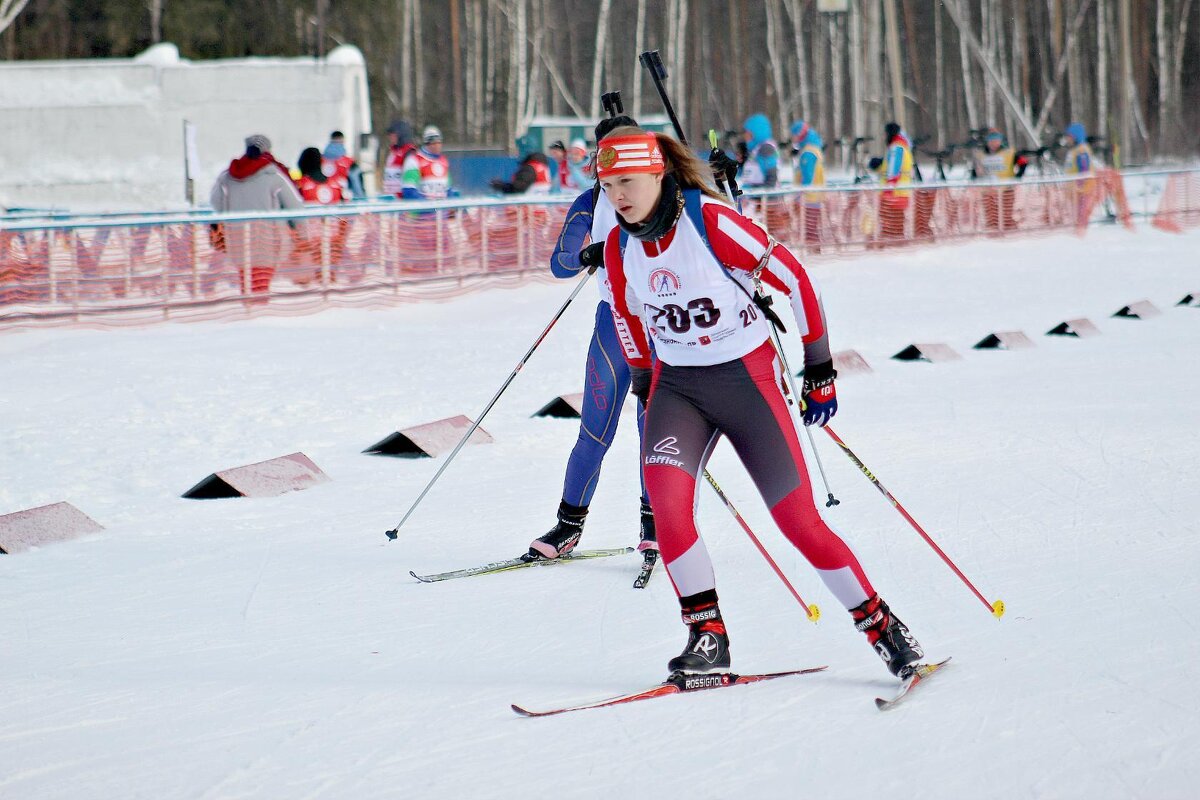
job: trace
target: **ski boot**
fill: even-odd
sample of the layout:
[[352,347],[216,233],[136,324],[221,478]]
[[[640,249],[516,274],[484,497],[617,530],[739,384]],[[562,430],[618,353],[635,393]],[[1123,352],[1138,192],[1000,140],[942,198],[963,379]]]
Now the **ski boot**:
[[521,558],[526,561],[557,559],[569,553],[579,542],[588,510],[587,506],[574,506],[562,501],[557,512],[558,521],[555,527],[531,543],[528,553]]
[[922,648],[905,624],[891,612],[887,604],[876,594],[859,606],[851,610],[856,629],[866,633],[868,640],[885,663],[892,674],[902,679],[909,677],[924,655]]
[[728,672],[731,663],[728,636],[717,604],[715,591],[708,591],[688,599],[693,601],[682,606],[682,619],[689,628],[688,642],[681,654],[668,662],[669,675],[684,674],[699,674],[717,672]]
[[638,589],[645,588],[653,573],[659,559],[659,551],[656,537],[654,516],[649,504],[643,500],[640,513],[641,517],[639,543],[637,549],[642,554],[643,560],[639,573],[633,584],[633,588]]
[[652,551],[658,551],[658,546],[656,536],[655,521],[653,512],[650,505],[646,502],[642,501],[640,509],[640,540],[637,548],[639,552]]

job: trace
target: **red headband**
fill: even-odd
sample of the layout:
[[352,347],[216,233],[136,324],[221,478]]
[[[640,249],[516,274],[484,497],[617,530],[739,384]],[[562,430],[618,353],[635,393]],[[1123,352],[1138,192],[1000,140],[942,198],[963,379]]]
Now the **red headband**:
[[621,174],[640,173],[660,174],[666,171],[662,151],[655,136],[652,132],[625,136],[607,137],[600,142],[597,157],[597,171],[600,178]]

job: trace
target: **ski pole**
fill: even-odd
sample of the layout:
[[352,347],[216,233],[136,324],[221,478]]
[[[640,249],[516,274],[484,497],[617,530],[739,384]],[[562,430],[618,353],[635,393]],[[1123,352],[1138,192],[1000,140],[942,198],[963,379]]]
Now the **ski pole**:
[[390,540],[396,540],[400,529],[456,456],[527,362],[533,353],[546,337],[593,274],[589,271],[577,285],[518,363],[478,417],[410,507],[405,515],[395,527],[385,532]]
[[880,482],[866,466],[831,428],[827,426],[823,429],[842,449],[861,471],[876,487],[974,594],[991,612],[998,619],[1003,616],[1006,608],[1002,599],[989,603],[980,592],[924,530],[908,513],[899,502]]
[[826,507],[832,507],[840,504],[840,500],[836,499],[830,489],[827,477],[820,457],[815,442],[810,426],[805,426],[805,430],[810,442],[811,449],[819,471],[822,481],[827,493]]
[[[774,345],[781,362],[787,385],[793,397],[800,398],[803,404],[803,396],[798,391],[795,385],[795,380],[782,345],[782,340],[775,320],[771,320],[772,324],[768,326],[771,333]],[[814,442],[810,427],[803,424],[803,419],[797,420],[793,414],[793,423],[804,429],[809,437],[812,452],[817,464],[819,473],[827,494],[826,508],[840,505],[840,501],[834,495],[830,489],[825,472]],[[793,404],[789,402],[789,411]]]
[[806,604],[757,537],[708,471],[704,470],[703,475],[726,507],[738,522],[758,550],[803,609],[808,619],[814,623],[820,618],[820,611],[819,606]]

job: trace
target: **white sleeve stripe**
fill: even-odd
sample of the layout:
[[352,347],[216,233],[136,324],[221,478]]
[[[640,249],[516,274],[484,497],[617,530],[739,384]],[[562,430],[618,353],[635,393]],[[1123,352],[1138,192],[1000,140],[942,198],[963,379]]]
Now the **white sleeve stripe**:
[[[724,215],[718,215],[718,230],[755,258],[761,258],[766,248],[734,220]],[[790,291],[798,295],[800,287],[798,278],[789,267],[772,254],[767,265],[768,271],[775,276],[788,287]]]
[[765,251],[765,245],[759,242],[754,236],[739,225],[731,218],[723,214],[717,214],[718,231],[724,234],[736,244],[756,259],[760,259]]

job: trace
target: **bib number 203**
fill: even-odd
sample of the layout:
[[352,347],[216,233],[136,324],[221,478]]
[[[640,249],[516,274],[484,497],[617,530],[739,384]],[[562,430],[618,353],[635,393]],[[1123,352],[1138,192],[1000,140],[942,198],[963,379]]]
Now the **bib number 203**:
[[720,309],[716,308],[710,298],[698,298],[688,303],[686,308],[675,304],[668,304],[661,308],[651,307],[653,314],[653,324],[662,331],[668,329],[678,334],[686,333],[694,325],[699,328],[709,328],[716,325],[721,315]]

